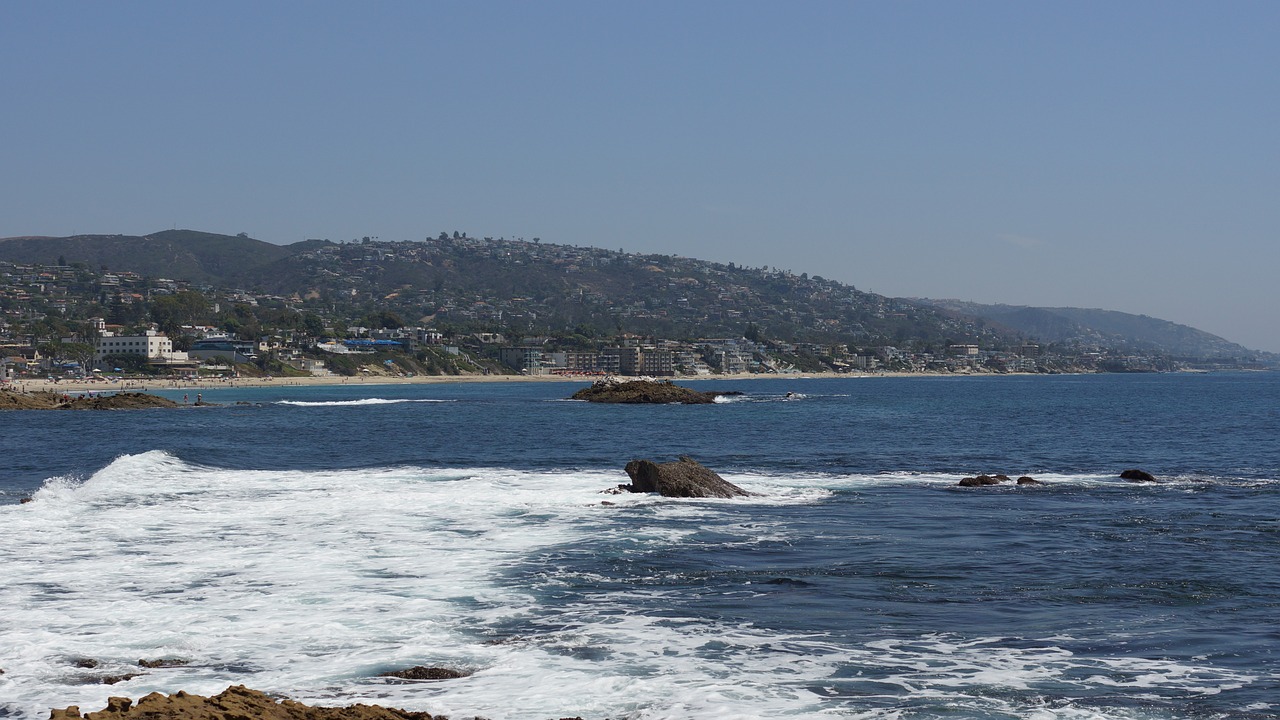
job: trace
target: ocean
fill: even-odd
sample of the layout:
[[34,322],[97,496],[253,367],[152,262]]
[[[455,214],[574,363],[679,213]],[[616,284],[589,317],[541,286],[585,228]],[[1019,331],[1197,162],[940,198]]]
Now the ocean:
[[[236,683],[314,704],[370,703],[490,720],[713,718],[1280,718],[1280,374],[1236,374],[787,379],[697,382],[698,389],[738,389],[746,395],[704,406],[605,406],[565,400],[581,383],[477,383],[220,389],[203,391],[219,407],[108,412],[9,411],[0,420],[0,718],[44,719],[53,706],[100,710],[108,697],[182,691],[210,695]],[[687,453],[756,496],[725,501],[601,494],[628,479],[621,468],[633,457],[667,461]],[[379,675],[420,664],[467,672],[459,679],[407,682]],[[1044,485],[960,488],[957,481],[979,473],[1033,476]],[[1127,468],[1145,468],[1163,482],[1137,485],[1117,478]]]

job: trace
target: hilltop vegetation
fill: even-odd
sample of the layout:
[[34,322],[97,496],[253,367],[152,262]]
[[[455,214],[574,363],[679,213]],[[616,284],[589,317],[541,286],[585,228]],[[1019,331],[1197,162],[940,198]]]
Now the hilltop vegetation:
[[[421,241],[390,242],[367,238],[341,243],[314,239],[282,247],[241,235],[172,230],[142,236],[94,235],[0,239],[0,261],[58,267],[52,287],[68,298],[49,307],[66,318],[100,314],[127,325],[147,318],[170,328],[212,317],[210,302],[221,296],[219,325],[246,338],[267,328],[291,327],[314,336],[356,325],[387,328],[408,324],[430,325],[450,336],[464,332],[495,332],[514,337],[540,335],[560,338],[562,347],[591,346],[603,338],[629,333],[665,338],[740,337],[853,348],[895,347],[942,355],[950,345],[971,344],[990,351],[1015,348],[1028,341],[1080,351],[1118,351],[1152,353],[1195,360],[1257,357],[1245,348],[1186,326],[1123,313],[1067,308],[1031,308],[889,298],[815,275],[767,267],[749,267],[667,255],[653,255],[502,238],[477,238],[455,231]],[[131,294],[110,286],[109,273],[131,273]],[[21,290],[7,298],[0,293],[0,307],[24,309]],[[800,369],[824,367],[816,352],[813,360],[792,359]]]
[[1110,347],[1130,352],[1153,353],[1191,359],[1243,357],[1255,354],[1246,348],[1217,336],[1186,326],[1146,316],[1098,309],[1032,307],[1021,306],[989,305],[951,300],[928,300],[934,306],[985,320],[1014,332],[1048,343],[1082,346]]

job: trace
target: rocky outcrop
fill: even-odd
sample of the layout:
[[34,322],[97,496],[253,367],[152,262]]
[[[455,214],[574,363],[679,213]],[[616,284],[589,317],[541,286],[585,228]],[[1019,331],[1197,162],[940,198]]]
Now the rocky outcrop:
[[1126,469],[1120,473],[1120,478],[1134,482],[1159,482],[1152,474],[1140,469]]
[[610,377],[595,382],[591,386],[579,390],[572,395],[570,399],[602,403],[649,404],[706,404],[713,403],[716,397],[742,394],[736,391],[717,391],[703,392],[680,386],[665,380],[633,380],[625,381]]
[[289,700],[276,700],[264,693],[241,686],[234,686],[217,695],[206,697],[179,692],[172,695],[155,693],[142,697],[134,704],[129,698],[111,697],[103,710],[82,715],[76,706],[51,711],[49,720],[243,720],[249,718],[256,720],[434,720],[432,715],[424,712],[413,712],[374,705],[358,704],[341,708],[315,707]]
[[648,460],[633,460],[626,465],[625,470],[633,482],[629,485],[620,485],[620,489],[635,493],[657,493],[665,497],[694,498],[729,498],[747,496],[752,494],[729,482],[699,463],[686,456],[680,456],[678,461],[658,464]]
[[[1001,474],[991,475],[982,474],[975,477],[964,478],[956,484],[961,487],[980,487],[996,485],[1012,481],[1008,475]],[[1015,483],[1018,485],[1042,485],[1043,483],[1028,476],[1020,476]]]
[[119,409],[171,408],[182,406],[178,403],[156,395],[136,392],[116,393],[105,395],[87,395],[83,393],[67,394],[44,391],[27,393],[20,393],[9,391],[0,391],[0,409],[29,410],[76,409],[108,410]]
[[436,680],[455,679],[467,677],[470,673],[443,667],[435,667],[416,666],[406,669],[383,673],[379,676],[408,680]]

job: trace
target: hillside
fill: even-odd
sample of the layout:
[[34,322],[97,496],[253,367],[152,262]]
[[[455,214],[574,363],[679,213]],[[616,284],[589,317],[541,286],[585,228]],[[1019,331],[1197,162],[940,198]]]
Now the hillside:
[[676,256],[632,254],[596,248],[444,234],[425,241],[338,243],[313,240],[282,247],[250,238],[174,229],[143,236],[97,235],[0,239],[0,262],[71,265],[82,263],[91,270],[109,269],[273,296],[301,308],[351,320],[389,312],[401,320],[517,334],[574,334],[587,339],[623,331],[671,338],[757,335],[791,341],[867,347],[899,346],[942,355],[950,344],[977,344],[988,350],[1009,349],[1027,340],[1079,349],[1093,348],[1194,359],[1249,356],[1251,351],[1223,339],[1176,323],[1112,311],[989,305],[952,301],[895,299],[864,292],[837,281],[765,267],[753,268]]
[[49,265],[83,263],[94,269],[106,268],[116,271],[132,271],[146,276],[171,278],[218,285],[229,284],[248,270],[285,257],[297,250],[241,236],[231,236],[187,230],[169,230],[143,236],[121,235],[81,235],[63,238],[51,237],[0,238],[0,260],[18,263],[35,263]]
[[1244,347],[1195,328],[1147,316],[1097,309],[989,305],[952,300],[923,300],[928,304],[972,317],[981,318],[1044,343],[1057,343],[1081,347],[1092,346],[1121,349],[1134,352],[1152,352],[1173,357],[1200,359],[1241,357],[1256,354]]

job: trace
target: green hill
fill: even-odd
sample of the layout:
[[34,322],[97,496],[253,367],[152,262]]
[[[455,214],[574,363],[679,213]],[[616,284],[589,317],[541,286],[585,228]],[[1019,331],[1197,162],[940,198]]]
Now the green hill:
[[282,247],[247,237],[172,229],[143,236],[94,235],[0,239],[0,261],[40,264],[83,263],[93,270],[125,271],[293,299],[312,310],[355,319],[388,311],[405,320],[523,334],[570,332],[588,337],[619,332],[645,333],[667,338],[758,335],[792,341],[868,347],[890,345],[943,354],[948,344],[977,344],[986,349],[1007,349],[1026,339],[1078,349],[1094,348],[1195,359],[1243,357],[1253,353],[1217,336],[1164,320],[1104,310],[990,305],[953,301],[895,299],[865,292],[840,282],[768,267],[753,268],[676,256],[631,254],[596,248],[446,234],[424,241],[340,243],[312,240]]
[[173,278],[218,285],[231,283],[251,269],[283,258],[296,250],[242,236],[231,236],[187,230],[169,230],[142,236],[120,235],[82,235],[62,238],[52,237],[24,237],[0,239],[0,260],[21,263],[59,264],[60,258],[67,264],[82,262],[95,269],[106,267],[111,270],[136,272],[148,276]]
[[922,301],[934,306],[989,321],[1043,343],[1056,343],[1082,347],[1093,346],[1141,352],[1152,352],[1179,358],[1200,359],[1241,357],[1256,354],[1244,347],[1195,328],[1147,316],[1107,310],[1060,307],[1036,307],[982,304],[951,300],[928,300]]

